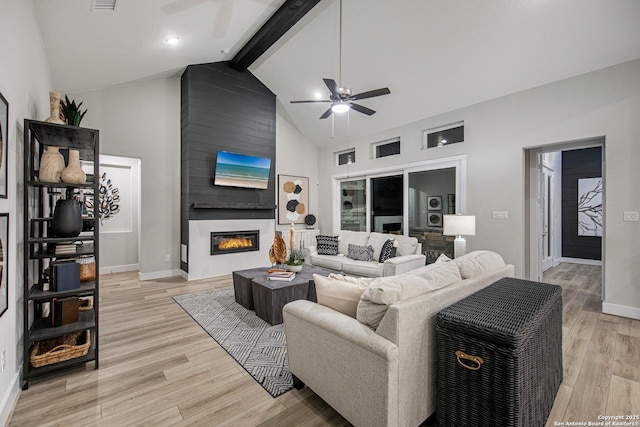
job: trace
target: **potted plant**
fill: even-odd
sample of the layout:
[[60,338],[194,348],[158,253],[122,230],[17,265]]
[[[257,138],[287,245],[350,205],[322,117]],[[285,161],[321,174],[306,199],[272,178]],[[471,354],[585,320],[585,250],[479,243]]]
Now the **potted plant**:
[[75,100],[71,101],[65,94],[65,101],[61,102],[61,106],[62,112],[66,119],[68,125],[79,127],[80,123],[87,111],[85,108],[84,112],[79,111],[83,101],[76,105]]
[[304,264],[304,252],[298,249],[293,249],[290,253],[288,258],[286,262],[287,270],[295,272],[301,271]]

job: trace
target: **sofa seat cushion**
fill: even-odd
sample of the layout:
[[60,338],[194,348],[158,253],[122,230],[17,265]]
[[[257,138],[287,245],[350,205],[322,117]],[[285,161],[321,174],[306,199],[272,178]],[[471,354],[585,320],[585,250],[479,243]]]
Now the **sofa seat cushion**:
[[318,304],[324,305],[351,317],[356,318],[357,306],[361,296],[368,285],[375,279],[371,278],[356,278],[333,273],[326,277],[321,275],[315,274],[313,276],[317,296]]
[[444,263],[440,264],[431,264],[397,276],[383,277],[377,278],[363,293],[358,304],[356,319],[376,329],[386,313],[388,307],[396,302],[406,300],[432,292],[462,280],[458,266],[453,263]]
[[451,261],[457,265],[463,279],[473,278],[487,271],[502,267],[506,265],[502,256],[492,251],[481,250],[479,251],[474,251],[457,258]]
[[346,274],[358,276],[375,277],[381,277],[383,274],[383,264],[372,261],[362,261],[354,260],[343,256],[342,268],[342,272]]
[[321,255],[317,254],[310,254],[310,260],[312,265],[338,271],[342,270],[343,261],[347,258],[343,256]]

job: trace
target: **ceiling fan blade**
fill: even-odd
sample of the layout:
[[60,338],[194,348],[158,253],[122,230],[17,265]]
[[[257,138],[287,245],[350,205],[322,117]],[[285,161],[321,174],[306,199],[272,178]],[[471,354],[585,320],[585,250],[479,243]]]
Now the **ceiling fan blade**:
[[351,108],[361,113],[363,113],[370,116],[374,114],[375,114],[376,111],[358,104],[352,103],[350,101],[349,105],[350,103]]
[[356,94],[348,98],[351,100],[358,100],[375,97],[390,94],[390,90],[387,88],[382,88],[374,90],[373,90]]
[[298,103],[322,103],[333,102],[329,100],[299,100],[297,101],[291,101],[289,102],[293,104]]
[[331,108],[328,108],[320,117],[320,119],[325,119],[329,117],[332,113],[333,112]]
[[323,78],[323,81],[330,91],[332,95],[336,95],[336,97],[339,93],[339,87],[335,80],[331,79],[327,79]]

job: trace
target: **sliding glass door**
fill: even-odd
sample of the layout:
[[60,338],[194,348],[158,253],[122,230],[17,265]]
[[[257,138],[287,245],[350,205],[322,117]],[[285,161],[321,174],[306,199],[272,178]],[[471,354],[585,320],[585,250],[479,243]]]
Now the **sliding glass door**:
[[404,179],[403,175],[391,175],[371,178],[371,218],[371,231],[383,233],[399,234],[403,234],[403,227],[404,219],[403,210],[404,202],[403,185]]
[[340,184],[340,194],[341,230],[360,231],[366,231],[366,218],[367,214],[366,195],[366,178],[353,180],[343,181]]
[[443,215],[465,212],[464,183],[466,161],[464,155],[445,159],[414,164],[404,170],[390,169],[384,173],[377,172],[370,174],[364,173],[355,177],[340,178],[336,180],[339,204],[334,212],[338,217],[339,230],[368,231],[407,235],[418,238],[423,244],[423,250],[430,258],[437,257],[441,252],[451,255],[453,237],[442,235]]

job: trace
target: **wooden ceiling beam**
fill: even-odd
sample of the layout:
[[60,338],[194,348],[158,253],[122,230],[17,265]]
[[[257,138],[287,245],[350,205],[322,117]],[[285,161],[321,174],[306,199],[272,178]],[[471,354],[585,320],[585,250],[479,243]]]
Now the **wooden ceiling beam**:
[[265,52],[282,36],[316,5],[321,0],[287,0],[267,21],[240,50],[230,61],[230,66],[239,71],[244,71]]

